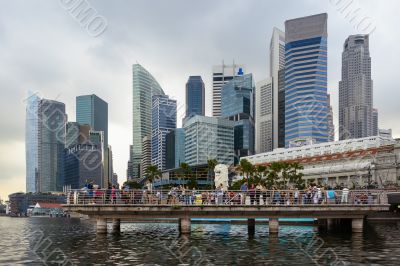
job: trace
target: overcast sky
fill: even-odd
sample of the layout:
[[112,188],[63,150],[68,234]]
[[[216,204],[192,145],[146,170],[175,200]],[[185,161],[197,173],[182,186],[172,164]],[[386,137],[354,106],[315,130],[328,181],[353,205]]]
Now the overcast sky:
[[[81,24],[76,19],[62,4],[73,0],[4,1],[0,0],[0,86],[2,93],[0,100],[1,111],[0,116],[0,197],[4,199],[12,192],[25,191],[25,148],[24,144],[25,100],[28,90],[37,91],[43,97],[65,102],[70,122],[75,120],[75,96],[95,93],[109,103],[109,141],[113,149],[115,171],[124,182],[130,145],[132,141],[131,130],[132,102],[131,65],[139,61],[158,81],[166,93],[178,100],[180,119],[184,109],[184,88],[189,75],[201,75],[206,85],[206,112],[211,115],[211,65],[234,61],[245,65],[248,73],[253,73],[256,81],[266,78],[268,69],[269,40],[274,26],[283,29],[285,20],[324,12],[328,12],[328,83],[337,126],[338,96],[338,82],[340,78],[342,44],[349,34],[365,33],[362,27],[357,27],[359,19],[368,18],[363,21],[372,23],[369,29],[376,27],[370,38],[370,49],[372,60],[372,75],[374,82],[374,106],[379,109],[379,128],[392,128],[396,137],[400,137],[400,126],[398,122],[400,93],[397,62],[400,58],[400,35],[398,31],[400,1],[355,0],[343,14],[337,9],[352,0],[294,0],[290,1],[196,0],[90,1],[86,2],[108,23],[103,33],[96,37]],[[353,20],[344,13],[358,10],[359,17]]]

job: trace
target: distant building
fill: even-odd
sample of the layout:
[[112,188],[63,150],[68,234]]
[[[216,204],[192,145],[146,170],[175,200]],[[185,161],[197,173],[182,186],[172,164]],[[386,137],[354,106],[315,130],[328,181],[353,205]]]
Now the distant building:
[[132,73],[133,85],[132,90],[133,94],[132,103],[133,120],[132,124],[133,136],[132,148],[130,150],[130,162],[127,167],[132,171],[128,173],[128,177],[133,178],[138,178],[141,171],[140,166],[143,151],[142,148],[142,142],[144,137],[152,133],[152,95],[164,95],[164,91],[152,75],[144,68],[139,64],[134,64],[132,67]]
[[330,98],[330,94],[328,94],[327,97],[328,114],[327,118],[328,124],[328,142],[331,142],[335,140],[335,130],[333,120],[333,110],[331,104]]
[[118,175],[115,173],[113,173],[112,184],[114,186],[119,187],[118,179]]
[[373,107],[372,114],[372,135],[376,136],[377,135],[378,135],[379,124],[377,123],[379,123],[378,116],[378,109],[374,108]]
[[151,161],[152,165],[156,165],[160,171],[166,169],[166,134],[175,129],[177,120],[177,104],[176,100],[171,99],[165,95],[153,95],[152,110],[152,121],[151,144]]
[[202,80],[201,76],[190,76],[189,79],[186,84],[186,113],[185,117],[188,118],[194,115],[205,115],[205,88],[203,80]]
[[392,137],[392,129],[379,129],[379,136],[391,139]]
[[274,147],[273,146],[273,88],[272,79],[271,78],[260,81],[256,84],[256,88],[255,119],[256,123],[255,134],[255,152],[260,153],[270,151],[272,151]]
[[215,159],[220,163],[230,165],[234,164],[234,122],[222,118],[199,116],[194,116],[187,121],[184,126],[185,134],[185,161],[191,166],[202,164],[207,164],[207,160],[211,159]]
[[185,162],[185,136],[184,129],[182,128],[177,128],[177,129],[170,131],[166,136],[166,169],[180,168],[181,163]]
[[328,141],[328,129],[327,82],[327,13],[315,15],[285,21],[285,132],[285,146],[296,145],[299,143],[319,143]]
[[221,117],[228,119],[234,122],[234,140],[235,164],[239,163],[240,157],[247,156],[254,154],[255,139],[254,118],[254,88],[252,74],[247,74],[242,76],[236,77],[221,87]]
[[369,35],[351,35],[346,40],[343,46],[342,61],[342,78],[339,84],[339,140],[347,139],[362,138],[377,135],[378,126],[374,127],[373,100],[373,82],[371,78],[371,59],[369,51]]
[[375,185],[379,187],[391,187],[400,185],[399,172],[398,166],[400,162],[400,140],[395,140],[380,136],[372,136],[370,137],[330,142],[291,148],[286,149],[282,148],[269,152],[247,157],[245,158],[255,165],[268,165],[273,162],[297,162],[305,168],[300,171],[307,182],[314,182],[322,185],[334,187],[364,188],[368,185]]
[[234,63],[231,65],[225,65],[223,62],[222,65],[217,65],[213,66],[213,83],[212,106],[212,117],[221,117],[221,88],[224,84],[228,82],[237,76],[243,75],[244,71],[244,67],[241,65],[237,65]]
[[[272,105],[271,122],[272,120],[272,136],[269,136],[268,139],[272,139],[273,148],[284,147],[284,80],[285,58],[285,33],[274,26],[272,36],[270,42],[269,72],[269,76],[272,80],[271,81],[272,93],[271,97]],[[279,141],[281,138],[281,146]],[[272,150],[269,147],[268,150]],[[266,134],[264,131],[263,135]],[[256,106],[257,109],[257,103]]]
[[66,142],[65,147],[67,148],[80,144],[86,144],[90,141],[89,137],[89,133],[91,130],[91,126],[86,124],[84,125],[80,125],[79,123],[75,122],[67,122],[66,127]]
[[151,164],[151,158],[152,160],[151,153],[151,135],[150,135],[143,137],[142,146],[142,151],[143,149],[140,172],[140,177],[144,177],[145,173],[146,173],[147,169]]
[[63,155],[65,144],[66,121],[65,104],[57,101],[42,99],[35,95],[30,95],[27,100],[26,113],[25,139],[26,151],[26,191],[35,193],[40,192],[61,191],[63,186]]
[[35,193],[24,193],[20,192],[18,193],[14,193],[9,195],[9,215],[14,216],[26,216],[29,206],[35,206],[38,202],[47,203],[55,203],[64,204],[66,203],[66,199],[65,195],[59,194],[53,194],[45,193],[47,194]]
[[107,102],[106,102],[96,95],[92,94],[93,95],[84,95],[76,97],[76,122],[80,125],[89,125],[93,131],[103,131],[103,143],[104,180],[102,181],[103,187],[111,181],[112,175],[112,154],[110,155],[109,147],[108,142],[108,106]]

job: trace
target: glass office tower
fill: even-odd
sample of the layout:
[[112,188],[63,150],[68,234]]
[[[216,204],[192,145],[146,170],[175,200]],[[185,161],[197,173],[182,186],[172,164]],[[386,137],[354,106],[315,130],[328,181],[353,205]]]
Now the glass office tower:
[[169,99],[168,95],[153,95],[152,110],[152,122],[151,145],[151,161],[152,165],[157,165],[159,170],[166,170],[166,134],[172,130],[176,129],[177,113],[177,104],[176,100]]
[[254,154],[255,140],[254,115],[254,88],[252,74],[248,74],[236,77],[222,87],[221,92],[221,116],[226,119],[234,121],[234,140],[235,160],[235,164],[239,162],[240,157],[252,155]]
[[26,186],[27,192],[37,193],[41,192],[62,191],[62,187],[64,182],[63,156],[65,145],[66,119],[65,108],[65,104],[60,102],[45,99],[41,99],[35,95],[31,95],[27,100],[26,117]]
[[205,115],[205,88],[204,83],[201,77],[202,76],[190,76],[189,79],[186,84],[186,118],[188,118],[194,115]]
[[285,22],[285,130],[285,146],[288,147],[328,141],[328,126],[327,73],[327,14],[320,14],[311,16],[289,20]]
[[130,151],[130,160],[128,163],[128,177],[133,178],[138,178],[140,173],[140,166],[142,158],[142,142],[144,137],[151,134],[152,112],[152,95],[164,95],[164,91],[152,75],[144,68],[139,64],[134,64],[132,68],[133,80],[132,78],[133,84],[132,90],[133,94],[132,101],[132,112],[133,116],[132,127],[133,142]]

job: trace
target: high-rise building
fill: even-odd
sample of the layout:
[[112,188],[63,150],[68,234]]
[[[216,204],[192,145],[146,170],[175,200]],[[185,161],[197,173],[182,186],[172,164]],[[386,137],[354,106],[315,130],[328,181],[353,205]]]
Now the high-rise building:
[[273,89],[272,78],[268,78],[257,83],[256,85],[255,122],[256,120],[255,139],[255,153],[261,153],[271,151],[273,150]]
[[102,148],[103,150],[102,142],[101,144],[95,143],[97,144],[78,144],[65,149],[65,185],[73,189],[79,189],[85,186],[86,182],[92,182],[97,185],[101,188],[105,188],[104,182],[103,153]]
[[35,95],[31,95],[27,100],[26,117],[26,188],[27,192],[40,192],[61,191],[64,181],[63,157],[65,145],[66,121],[65,104],[57,101],[42,99]]
[[181,163],[185,162],[185,136],[184,129],[182,128],[177,128],[177,129],[170,131],[166,136],[166,169],[170,169],[179,168],[181,164]]
[[247,156],[254,154],[254,148],[255,144],[254,141],[255,137],[254,122],[254,88],[252,74],[248,74],[236,77],[221,87],[221,117],[229,120],[234,121],[234,139],[235,161],[236,165],[239,161],[240,157]]
[[231,65],[225,65],[223,61],[222,65],[217,65],[213,66],[213,84],[212,107],[213,109],[211,114],[215,117],[221,117],[221,88],[224,84],[228,82],[237,76],[243,75],[244,69],[243,65],[237,65],[234,63]]
[[278,71],[278,123],[278,148],[281,148],[285,147],[285,82],[284,76],[285,74],[285,70],[283,69]]
[[131,170],[131,172],[127,174],[132,178],[138,178],[140,173],[140,166],[142,158],[142,142],[144,137],[151,134],[152,128],[152,95],[164,95],[164,92],[161,87],[152,75],[144,68],[139,64],[134,64],[132,68],[133,78],[133,84],[132,88],[133,94],[133,98],[132,111],[133,115],[132,128],[133,138],[132,147],[130,151],[130,161],[128,165]]
[[378,109],[374,108],[373,107],[372,114],[372,134],[373,136],[377,136],[379,133],[379,126],[378,121],[379,123],[378,116]]
[[369,35],[351,35],[346,40],[343,47],[342,60],[342,79],[339,83],[339,140],[347,139],[360,138],[377,135],[377,127],[374,129],[373,114],[373,83],[371,77],[371,59],[369,51]]
[[90,95],[76,96],[76,122],[81,125],[90,125],[92,130],[100,131],[104,131],[104,151],[108,146],[108,104],[103,100],[94,94]]
[[335,140],[335,130],[333,120],[333,111],[330,100],[331,98],[329,93],[327,99],[328,113],[327,119],[328,121],[328,142],[331,142]]
[[207,164],[207,160],[211,159],[215,159],[220,163],[230,165],[234,164],[234,122],[223,118],[199,116],[197,115],[189,119],[184,125],[185,135],[185,162],[192,166],[203,164]]
[[[272,140],[272,148],[277,148],[280,147],[279,142],[279,138],[284,139],[284,118],[285,117],[279,116],[280,110],[284,109],[284,100],[280,99],[279,94],[284,95],[284,79],[285,57],[285,33],[278,28],[274,27],[270,43],[270,48],[269,77],[273,79],[271,80],[272,92],[271,98],[272,104],[272,111],[271,115],[272,127],[272,133],[271,131],[272,136],[267,137]],[[268,99],[263,99],[263,101],[271,101]],[[280,123],[280,119],[282,117],[283,123]],[[260,135],[260,137],[266,137],[266,135]],[[272,149],[268,148],[269,149],[264,151],[269,151]]]
[[151,144],[151,159],[152,165],[157,165],[159,170],[166,170],[166,134],[175,129],[176,128],[177,114],[177,101],[169,98],[167,95],[154,95],[152,105],[152,121]]
[[111,182],[112,174],[108,169],[112,169],[112,161],[109,160],[110,157],[108,147],[108,104],[103,100],[95,94],[89,95],[76,96],[76,122],[81,125],[90,125],[92,131],[103,131],[103,150],[104,174],[104,178],[102,184],[104,186]]
[[328,125],[327,118],[328,114],[327,97],[327,13],[315,15],[285,21],[285,132],[285,146],[287,147],[313,143],[328,142]]
[[68,148],[80,144],[91,144],[87,142],[90,140],[89,139],[89,134],[91,129],[90,125],[80,125],[79,123],[75,122],[67,122],[66,127],[66,142],[65,147]]
[[150,135],[143,137],[142,146],[142,151],[143,149],[141,164],[140,171],[140,175],[141,177],[145,176],[145,174],[147,169],[151,164],[151,158],[152,160],[151,153],[151,135]]
[[205,115],[205,88],[204,83],[201,77],[202,76],[190,76],[186,84],[186,118],[188,118],[194,115]]

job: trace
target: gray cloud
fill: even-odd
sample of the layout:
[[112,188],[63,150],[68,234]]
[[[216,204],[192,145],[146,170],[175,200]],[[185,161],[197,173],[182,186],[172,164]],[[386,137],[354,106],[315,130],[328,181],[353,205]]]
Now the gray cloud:
[[[342,45],[346,37],[357,32],[353,25],[339,13],[329,1],[310,0],[302,1],[220,0],[190,1],[184,0],[154,1],[90,1],[91,5],[108,20],[108,27],[102,35],[96,38],[91,37],[57,1],[47,0],[32,1],[14,0],[1,2],[0,17],[0,70],[1,105],[0,120],[1,126],[0,145],[24,140],[24,123],[25,107],[22,102],[28,89],[40,92],[44,97],[55,98],[66,103],[70,120],[75,121],[75,95],[95,93],[109,103],[110,143],[113,147],[116,170],[120,177],[124,177],[131,141],[131,65],[138,61],[153,74],[168,93],[178,100],[178,105],[184,104],[184,87],[189,75],[201,74],[206,85],[206,110],[211,114],[211,65],[220,63],[224,58],[226,62],[236,61],[247,66],[247,72],[253,72],[256,81],[267,77],[268,48],[272,27],[276,26],[283,29],[284,21],[288,19],[328,11],[329,48],[329,87],[335,114],[337,113],[337,89],[340,78]],[[391,62],[400,57],[398,46],[400,42],[396,27],[400,22],[396,11],[400,6],[396,1],[376,1],[371,0],[357,2],[362,11],[376,20],[377,28],[371,37],[372,70],[374,82],[375,106],[379,109],[381,128],[393,128],[395,136],[400,136],[400,126],[396,123],[399,110],[397,99],[400,95],[396,82],[396,70]],[[0,174],[0,182],[8,179],[15,172],[15,166],[8,168],[5,158],[1,156],[1,171],[8,174]],[[20,151],[14,161],[18,162],[20,169],[24,169],[25,164]],[[17,171],[21,183],[25,182],[24,172]],[[19,144],[18,149],[24,148]]]

